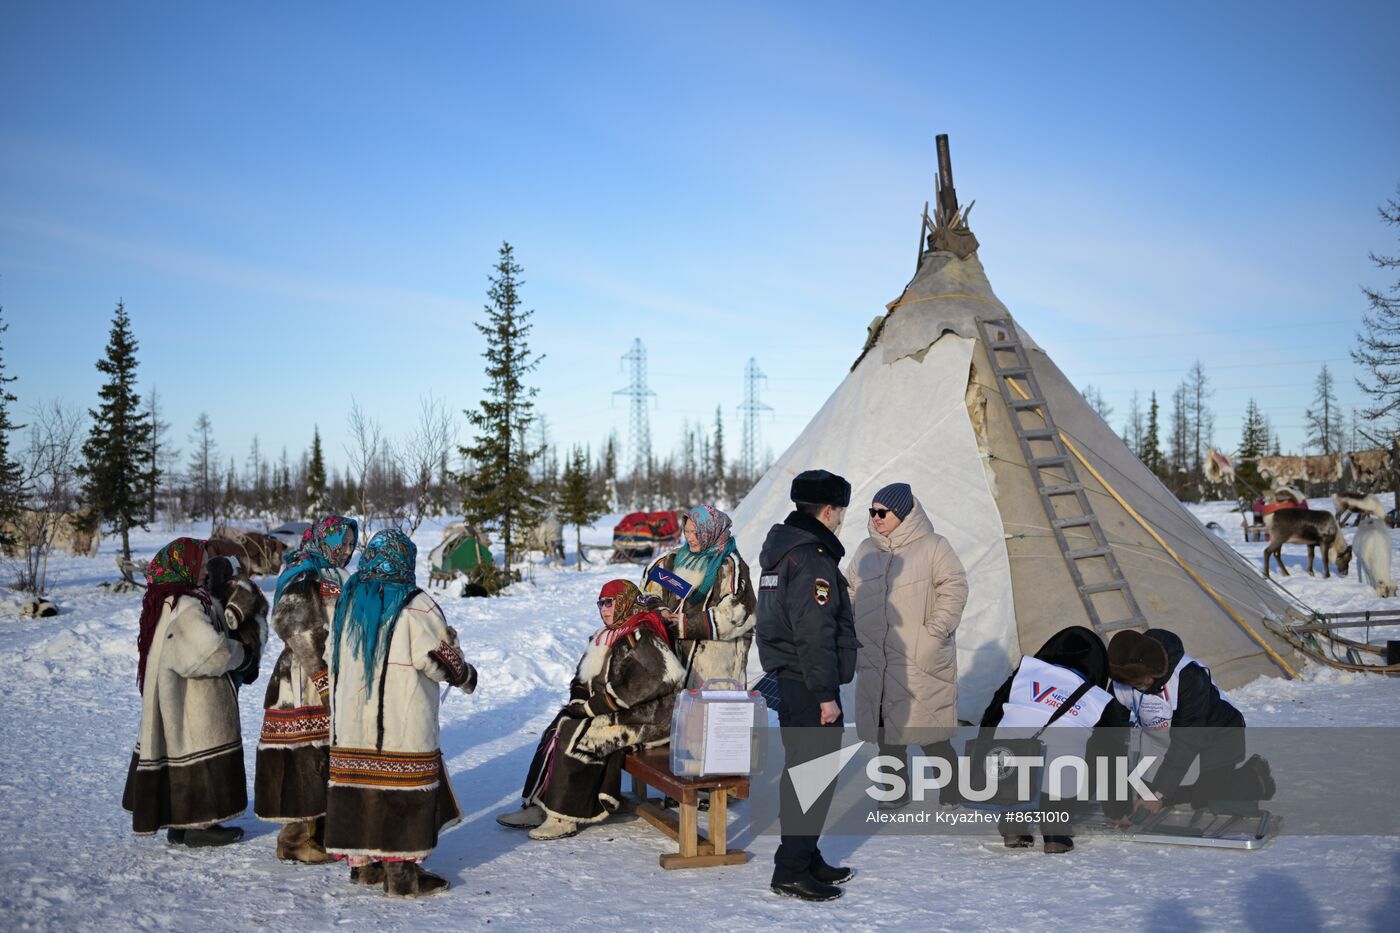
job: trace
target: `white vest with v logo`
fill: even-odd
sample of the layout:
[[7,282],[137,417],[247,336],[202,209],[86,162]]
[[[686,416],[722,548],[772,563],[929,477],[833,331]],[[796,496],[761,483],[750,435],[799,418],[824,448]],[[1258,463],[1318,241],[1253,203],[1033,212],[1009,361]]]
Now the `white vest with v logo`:
[[[1051,799],[1070,799],[1081,795],[1087,788],[1088,773],[1051,765],[1057,759],[1084,761],[1090,735],[1113,698],[1108,692],[1093,685],[1041,735],[1046,765],[1041,784]],[[1072,670],[1028,656],[1023,658],[1011,686],[1010,695],[1002,707],[1002,718],[995,735],[1004,737],[1004,730],[1015,730],[1018,737],[1028,737],[1037,729],[1046,725],[1050,718],[1084,682],[1084,678]]]
[[[1072,670],[1031,657],[1024,657],[1013,680],[1009,699],[1003,704],[1002,727],[1034,729],[1044,725],[1050,717],[1084,682],[1084,678]],[[1092,686],[1075,704],[1055,721],[1052,729],[1068,726],[1094,727],[1113,697],[1102,689]]]

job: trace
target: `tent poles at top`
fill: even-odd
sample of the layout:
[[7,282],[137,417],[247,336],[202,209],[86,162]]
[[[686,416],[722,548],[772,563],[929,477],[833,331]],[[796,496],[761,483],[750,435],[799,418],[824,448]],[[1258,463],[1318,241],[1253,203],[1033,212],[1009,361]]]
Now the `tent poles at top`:
[[925,250],[925,245],[927,241],[927,237],[933,232],[933,227],[928,214],[929,201],[925,201],[924,207],[921,219],[921,227],[919,236],[915,272],[916,277],[921,265]]
[[[1198,585],[1220,605],[1288,676],[1296,680],[1300,675],[1258,632],[1179,556],[1176,552],[1085,458],[1071,441],[1065,431],[1061,430],[1060,435],[1066,446],[1075,457],[1095,478],[1115,501],[1149,534]],[[1008,380],[1008,384],[1024,399],[1030,397],[1015,382]]]

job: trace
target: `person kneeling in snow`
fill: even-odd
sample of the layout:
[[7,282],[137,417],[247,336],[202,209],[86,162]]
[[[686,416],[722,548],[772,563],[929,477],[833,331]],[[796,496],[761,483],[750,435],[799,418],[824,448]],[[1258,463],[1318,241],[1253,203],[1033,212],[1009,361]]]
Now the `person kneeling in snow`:
[[[997,727],[1034,730],[1045,726],[1057,709],[1087,682],[1091,686],[1040,736],[1046,747],[1047,766],[1054,757],[1072,756],[1087,762],[1087,777],[1098,775],[1097,762],[1102,759],[1125,755],[1129,711],[1105,689],[1109,683],[1108,654],[1099,635],[1084,627],[1072,626],[1054,634],[1033,657],[1026,657],[997,691],[983,715],[981,726],[984,730]],[[1044,850],[1048,854],[1068,853],[1073,847],[1068,821],[1041,822]],[[1034,836],[1015,832],[1018,825],[1003,820],[998,827],[1007,848],[1031,848]],[[1076,789],[1052,786],[1040,810],[1062,812],[1070,805],[1058,803],[1056,798],[1073,799]],[[1128,807],[1125,801],[1104,800],[1104,814],[1114,821],[1127,816]],[[1043,774],[1048,781],[1052,772],[1048,766]],[[1070,771],[1057,772],[1061,779]]]
[[[1185,653],[1181,639],[1169,630],[1153,628],[1143,633],[1127,629],[1114,635],[1107,650],[1115,697],[1129,709],[1144,754],[1158,756],[1158,760],[1146,773],[1148,785],[1157,799],[1140,801],[1138,809],[1153,813],[1176,803],[1189,802],[1199,810],[1212,801],[1255,801],[1272,799],[1275,786],[1268,763],[1256,754],[1242,765],[1237,765],[1245,756],[1245,719],[1217,688],[1207,667]],[[1193,773],[1199,773],[1193,785],[1182,786]]]
[[390,897],[417,897],[446,890],[448,881],[418,865],[436,846],[439,830],[462,819],[439,749],[440,681],[470,693],[476,688],[477,671],[461,657],[456,634],[433,599],[415,585],[416,548],[404,533],[393,529],[377,533],[365,547],[357,572],[350,577],[338,601],[328,644],[331,706],[331,737],[325,835],[325,851],[350,861],[352,884],[381,885]]
[[159,550],[146,569],[147,586],[138,627],[138,686],[143,700],[139,740],[132,757],[123,796],[123,808],[132,813],[134,831],[145,836],[168,826],[168,841],[193,847],[225,845],[242,839],[243,829],[219,824],[242,814],[247,806],[246,779],[234,674],[244,683],[255,678],[258,656],[229,634],[206,587],[204,542],[180,537]]
[[511,828],[530,828],[531,839],[554,839],[575,835],[581,825],[601,822],[620,806],[622,763],[628,750],[663,744],[668,740],[675,694],[685,681],[685,670],[670,648],[666,625],[658,613],[650,609],[636,611],[641,592],[630,581],[614,580],[604,585],[598,598],[598,611],[604,625],[591,639],[570,685],[570,699],[544,732],[527,773],[521,808],[497,816],[497,822]]

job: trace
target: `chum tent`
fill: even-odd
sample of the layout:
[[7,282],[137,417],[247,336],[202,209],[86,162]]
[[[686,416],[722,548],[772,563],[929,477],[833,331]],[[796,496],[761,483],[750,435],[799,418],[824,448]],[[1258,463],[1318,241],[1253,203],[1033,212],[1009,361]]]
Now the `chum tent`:
[[909,482],[939,533],[948,538],[968,572],[969,598],[957,635],[960,719],[977,722],[990,697],[1023,655],[1034,653],[1055,632],[1069,625],[1089,625],[1107,639],[1120,628],[1165,627],[1180,634],[1189,653],[1208,666],[1220,687],[1230,689],[1263,675],[1294,676],[1299,657],[1269,626],[1285,624],[1291,606],[1255,569],[1187,511],[1090,406],[1044,351],[1022,330],[991,288],[952,185],[945,137],[939,137],[939,202],[934,221],[926,217],[916,275],[871,325],[867,342],[844,380],[798,437],[733,511],[740,552],[756,561],[767,530],[790,512],[789,483],[802,470],[821,468],[846,476],[854,490],[840,537],[849,557],[868,533],[866,512],[874,492],[890,482]]
[[465,526],[458,524],[444,529],[444,538],[430,553],[430,567],[434,572],[451,574],[457,571],[468,573],[480,566],[494,564],[489,541]]

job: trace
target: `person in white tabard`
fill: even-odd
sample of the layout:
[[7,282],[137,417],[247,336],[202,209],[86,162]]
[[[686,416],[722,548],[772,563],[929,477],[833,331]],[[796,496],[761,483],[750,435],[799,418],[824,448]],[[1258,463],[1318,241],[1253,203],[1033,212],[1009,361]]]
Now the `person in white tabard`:
[[[1108,692],[1108,653],[1098,635],[1083,626],[1065,628],[1050,638],[1034,657],[1023,657],[1017,668],[994,695],[983,716],[980,727],[1030,732],[1046,725],[1055,711],[1088,681],[1089,689],[1039,737],[1045,743],[1047,764],[1060,756],[1075,756],[1089,763],[1088,779],[1095,778],[1098,758],[1125,755],[1129,711]],[[1074,772],[1047,767],[1044,772],[1046,809],[1060,812],[1074,807],[1056,805],[1052,801],[1096,798],[1095,787],[1081,788],[1069,782]],[[1040,823],[1046,854],[1067,853],[1074,847],[1067,820]],[[998,826],[1007,848],[1031,848],[1035,837],[1020,831],[1035,824],[1004,822]],[[1128,802],[1104,800],[1104,814],[1115,820],[1128,816]]]
[[1213,682],[1209,669],[1186,653],[1181,639],[1169,630],[1153,628],[1143,632],[1123,630],[1113,636],[1108,651],[1114,696],[1131,712],[1134,751],[1159,758],[1145,773],[1148,786],[1159,799],[1139,801],[1137,808],[1154,814],[1164,806],[1187,802],[1199,809],[1214,801],[1256,801],[1271,799],[1275,787],[1268,763],[1256,754],[1245,761],[1245,719]]

